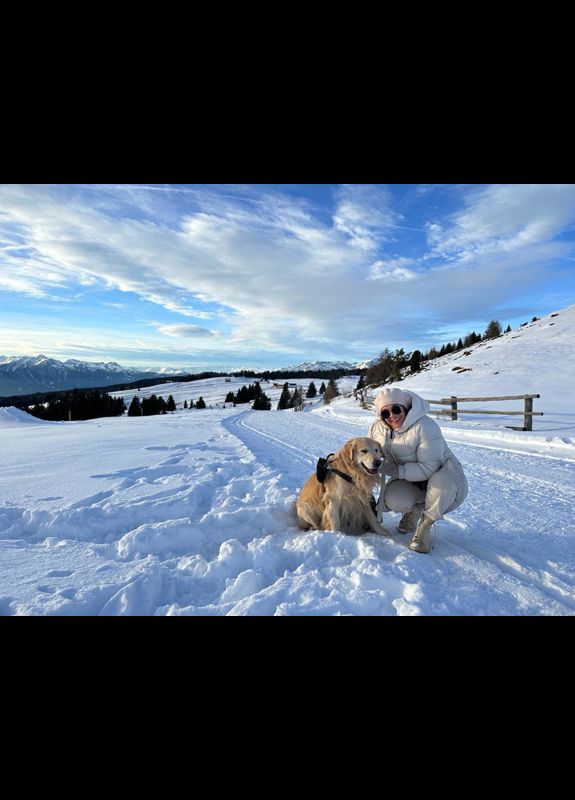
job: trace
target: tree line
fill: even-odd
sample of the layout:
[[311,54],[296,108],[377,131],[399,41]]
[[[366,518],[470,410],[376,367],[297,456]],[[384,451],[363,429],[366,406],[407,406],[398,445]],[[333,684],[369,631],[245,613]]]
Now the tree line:
[[113,398],[106,392],[98,390],[83,391],[78,389],[74,389],[63,396],[55,398],[44,404],[38,402],[30,408],[25,409],[32,415],[40,419],[49,421],[86,420],[103,417],[118,416],[124,414],[126,407],[123,398]]
[[[417,349],[410,353],[406,353],[403,347],[392,352],[387,348],[381,353],[377,362],[366,370],[365,377],[365,383],[357,387],[356,391],[364,385],[380,385],[386,382],[401,381],[405,370],[409,367],[411,373],[419,372],[424,363],[454,352],[466,349],[480,342],[496,338],[502,335],[503,331],[501,324],[496,320],[491,320],[482,335],[472,331],[456,342],[452,342],[442,345],[440,349],[433,347],[425,353]],[[509,324],[504,332],[507,333],[511,331]],[[538,318],[534,316],[533,321]]]

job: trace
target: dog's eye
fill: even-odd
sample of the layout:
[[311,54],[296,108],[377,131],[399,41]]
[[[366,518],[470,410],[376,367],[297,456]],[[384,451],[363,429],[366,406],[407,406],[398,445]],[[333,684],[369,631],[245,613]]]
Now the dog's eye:
[[366,453],[369,451],[366,449],[362,449],[361,451],[362,453]]

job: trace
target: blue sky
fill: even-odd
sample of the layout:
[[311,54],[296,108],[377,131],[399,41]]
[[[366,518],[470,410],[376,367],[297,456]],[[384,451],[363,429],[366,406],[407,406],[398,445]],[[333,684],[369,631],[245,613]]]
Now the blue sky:
[[575,184],[389,184],[203,184],[137,185],[5,184],[0,186],[0,355],[44,354],[56,358],[119,362],[123,365],[201,369],[277,368],[307,360],[364,360],[376,357],[385,348],[425,349],[483,329],[492,318],[512,327],[575,302]]

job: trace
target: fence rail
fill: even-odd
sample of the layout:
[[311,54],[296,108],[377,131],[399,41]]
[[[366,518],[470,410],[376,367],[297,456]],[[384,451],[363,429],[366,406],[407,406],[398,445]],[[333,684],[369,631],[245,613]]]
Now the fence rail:
[[[439,400],[426,399],[432,405],[450,405],[450,410],[432,409],[434,413],[440,414],[451,415],[451,419],[456,421],[458,418],[458,414],[476,414],[499,415],[521,415],[525,418],[523,427],[509,426],[505,426],[515,430],[526,431],[532,431],[532,426],[533,416],[543,416],[545,412],[537,412],[533,411],[533,400],[539,398],[541,394],[526,394],[524,395],[507,396],[473,397],[461,397],[453,396]],[[471,402],[496,401],[519,400],[524,400],[524,410],[505,411],[487,410],[476,409],[462,410],[458,408],[458,403]]]

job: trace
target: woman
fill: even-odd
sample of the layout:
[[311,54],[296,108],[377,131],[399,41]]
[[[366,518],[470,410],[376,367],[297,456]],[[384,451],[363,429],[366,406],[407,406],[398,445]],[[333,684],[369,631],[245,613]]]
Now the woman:
[[[430,553],[430,527],[445,514],[461,505],[468,493],[468,484],[461,464],[448,447],[436,422],[426,415],[429,410],[428,402],[413,392],[390,387],[379,392],[375,399],[377,419],[372,425],[368,435],[380,443],[386,459],[381,469],[382,478],[378,512],[394,511],[403,513],[399,526],[399,533],[415,532],[409,548],[420,553]],[[385,475],[392,479],[385,484]]]

